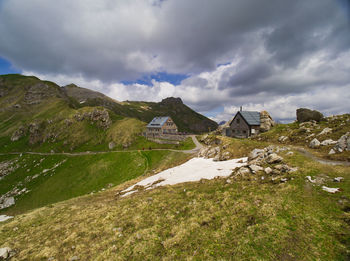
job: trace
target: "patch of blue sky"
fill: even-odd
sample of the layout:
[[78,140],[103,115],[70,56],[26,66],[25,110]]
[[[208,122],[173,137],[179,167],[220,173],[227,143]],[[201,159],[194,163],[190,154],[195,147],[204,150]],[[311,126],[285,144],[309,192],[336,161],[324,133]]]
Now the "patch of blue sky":
[[134,81],[122,81],[121,83],[126,84],[124,85],[139,84],[150,86],[152,85],[152,80],[154,80],[158,82],[168,82],[174,85],[178,85],[185,79],[189,77],[189,75],[183,74],[171,74],[164,72],[159,72],[159,73],[143,77]]
[[13,67],[11,63],[7,60],[1,57],[0,58],[0,75],[7,74],[20,73],[21,71]]

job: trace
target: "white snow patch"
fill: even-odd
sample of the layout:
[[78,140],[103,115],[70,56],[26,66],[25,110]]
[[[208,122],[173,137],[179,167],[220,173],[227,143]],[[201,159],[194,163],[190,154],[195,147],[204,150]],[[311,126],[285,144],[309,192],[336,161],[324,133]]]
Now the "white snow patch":
[[213,161],[213,159],[198,158],[194,158],[181,165],[168,169],[157,174],[147,178],[124,190],[123,189],[122,193],[126,193],[121,196],[123,197],[129,195],[137,191],[132,189],[136,186],[143,186],[146,190],[154,188],[159,186],[170,185],[187,182],[191,182],[198,181],[202,179],[212,179],[216,177],[226,177],[231,175],[232,171],[237,167],[245,166],[247,161],[247,157],[242,158],[223,161]]
[[1,215],[0,216],[0,222],[3,222],[9,219],[13,218],[13,216]]

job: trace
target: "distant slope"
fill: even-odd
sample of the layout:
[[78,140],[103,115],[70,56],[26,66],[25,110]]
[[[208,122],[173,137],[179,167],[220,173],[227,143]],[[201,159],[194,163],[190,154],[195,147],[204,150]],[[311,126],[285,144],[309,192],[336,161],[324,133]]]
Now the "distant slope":
[[165,147],[144,141],[140,136],[148,122],[155,116],[170,115],[178,126],[180,131],[197,133],[215,128],[217,124],[187,107],[180,99],[168,98],[160,103],[138,102],[128,102],[120,103],[100,93],[72,85],[61,87],[52,82],[44,81],[32,76],[24,76],[16,74],[0,75],[0,152],[33,150],[46,151],[72,151],[95,150],[106,150],[110,142],[114,142],[115,150],[129,147],[138,148],[134,145],[136,141],[142,147]]
[[217,123],[194,111],[183,103],[181,99],[171,97],[164,99],[159,103],[151,102],[128,101],[121,103],[114,100],[100,93],[76,86],[72,84],[63,88],[67,96],[77,101],[82,106],[102,106],[116,113],[125,117],[133,117],[145,122],[150,122],[155,116],[171,116],[181,132],[201,133],[216,129],[219,125]]

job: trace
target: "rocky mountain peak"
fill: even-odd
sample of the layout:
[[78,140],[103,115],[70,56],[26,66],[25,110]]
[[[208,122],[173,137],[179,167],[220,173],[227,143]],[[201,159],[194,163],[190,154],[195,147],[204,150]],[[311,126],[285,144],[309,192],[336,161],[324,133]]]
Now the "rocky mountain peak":
[[182,100],[180,100],[182,99],[178,97],[178,98],[173,97],[169,97],[164,99],[161,101],[161,103],[166,104],[183,104]]

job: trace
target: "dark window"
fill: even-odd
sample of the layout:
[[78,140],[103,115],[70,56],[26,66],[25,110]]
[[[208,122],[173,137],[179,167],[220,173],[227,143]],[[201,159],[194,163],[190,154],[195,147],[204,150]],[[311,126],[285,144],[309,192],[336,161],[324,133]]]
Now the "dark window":
[[243,130],[243,133],[246,134],[246,130]]
[[238,125],[240,123],[240,119],[238,119],[236,121]]

